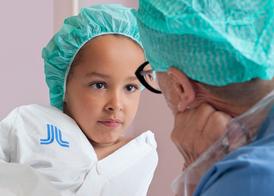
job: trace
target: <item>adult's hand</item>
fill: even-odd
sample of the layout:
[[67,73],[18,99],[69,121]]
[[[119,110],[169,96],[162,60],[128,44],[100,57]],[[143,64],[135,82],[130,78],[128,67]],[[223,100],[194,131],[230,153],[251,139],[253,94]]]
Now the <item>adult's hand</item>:
[[231,119],[231,117],[223,112],[217,111],[211,106],[204,103],[199,106],[195,108],[186,110],[182,112],[177,113],[175,117],[175,125],[171,135],[171,138],[183,156],[184,160],[185,160],[184,167],[185,168],[193,162],[205,151],[221,137],[225,133],[225,129],[227,125]]

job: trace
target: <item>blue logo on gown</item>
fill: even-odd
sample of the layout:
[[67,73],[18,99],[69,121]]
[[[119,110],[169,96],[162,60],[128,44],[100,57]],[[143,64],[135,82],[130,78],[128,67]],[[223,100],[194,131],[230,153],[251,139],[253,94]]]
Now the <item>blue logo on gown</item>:
[[62,134],[60,129],[53,125],[49,124],[47,124],[47,138],[45,139],[40,139],[40,144],[44,144],[46,145],[50,144],[55,141],[53,140],[55,139],[58,144],[63,147],[69,147],[69,142],[63,140],[62,138]]

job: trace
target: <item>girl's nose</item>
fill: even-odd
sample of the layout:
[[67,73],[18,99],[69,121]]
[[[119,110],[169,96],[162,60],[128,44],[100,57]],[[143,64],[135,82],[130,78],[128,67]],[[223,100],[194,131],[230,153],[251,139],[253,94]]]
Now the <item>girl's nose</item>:
[[116,93],[113,93],[108,101],[105,106],[105,110],[110,112],[114,112],[121,111],[123,107],[122,101],[123,103],[122,97],[119,93],[115,92]]

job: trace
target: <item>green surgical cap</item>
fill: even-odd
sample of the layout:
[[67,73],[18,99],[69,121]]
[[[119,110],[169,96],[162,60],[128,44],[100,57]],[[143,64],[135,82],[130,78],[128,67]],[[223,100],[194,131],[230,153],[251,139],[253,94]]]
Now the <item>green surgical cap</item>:
[[81,9],[79,15],[70,17],[65,20],[63,25],[59,31],[54,36],[42,51],[42,56],[44,61],[46,81],[49,88],[50,98],[51,105],[52,105],[62,110],[66,84],[66,79],[72,63],[77,53],[85,43],[98,36],[108,34],[117,34],[126,36],[137,42],[141,46],[140,38],[137,26],[137,22],[131,8],[127,8],[120,5],[108,4],[103,5],[99,5]]
[[254,78],[259,78],[265,80],[273,79],[274,73],[274,0],[139,0],[139,8],[136,14],[142,42],[146,56],[155,71],[165,72],[172,66],[179,69],[192,79],[209,85],[220,86],[248,81]]

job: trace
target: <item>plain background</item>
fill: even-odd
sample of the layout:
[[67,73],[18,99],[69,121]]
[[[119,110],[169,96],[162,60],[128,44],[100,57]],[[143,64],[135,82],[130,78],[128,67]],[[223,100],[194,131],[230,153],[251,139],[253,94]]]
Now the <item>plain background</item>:
[[[67,0],[28,0],[24,1],[2,1],[1,5],[0,20],[1,24],[0,49],[0,87],[1,91],[0,116],[1,120],[13,109],[17,106],[22,105],[35,103],[47,105],[49,103],[48,96],[48,90],[44,81],[43,64],[41,56],[41,50],[47,43],[52,36],[60,27],[65,17],[71,15],[80,7],[101,3],[120,3],[124,5],[137,8],[139,3],[135,0],[81,0],[77,1]],[[169,110],[162,96],[154,94],[144,91],[142,96],[139,110],[136,117],[135,121],[130,129],[131,134],[138,134],[145,130],[152,130],[155,134],[158,145],[159,159],[159,163],[153,180],[150,188],[148,196],[166,196],[173,195],[170,187],[170,183],[180,172],[182,164],[181,156],[170,139],[170,131],[172,128],[173,119]]]

